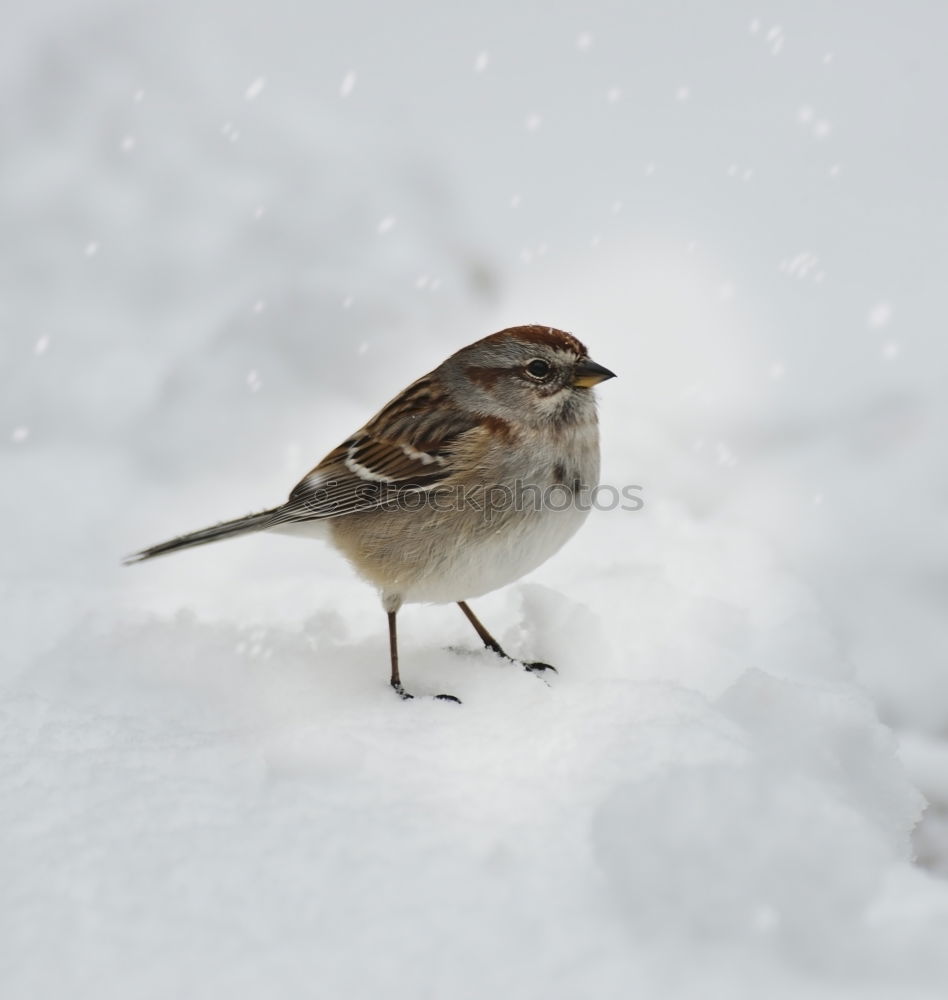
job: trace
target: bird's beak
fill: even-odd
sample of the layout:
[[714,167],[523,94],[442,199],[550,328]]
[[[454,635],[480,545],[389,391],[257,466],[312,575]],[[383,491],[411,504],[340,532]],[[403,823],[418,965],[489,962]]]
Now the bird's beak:
[[587,358],[580,361],[574,369],[574,385],[580,387],[592,387],[605,380],[616,377],[615,373]]

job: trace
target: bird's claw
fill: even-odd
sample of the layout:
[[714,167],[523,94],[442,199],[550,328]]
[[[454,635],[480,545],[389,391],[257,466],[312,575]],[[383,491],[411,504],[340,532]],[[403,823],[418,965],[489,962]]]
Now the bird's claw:
[[[415,696],[404,689],[400,682],[390,685],[401,700],[414,700]],[[456,696],[442,693],[437,695],[431,696],[436,700],[448,701],[458,704],[463,704]]]
[[553,665],[537,661],[535,662],[523,662],[523,666],[526,671],[533,673],[543,673],[550,671],[555,674],[559,673]]

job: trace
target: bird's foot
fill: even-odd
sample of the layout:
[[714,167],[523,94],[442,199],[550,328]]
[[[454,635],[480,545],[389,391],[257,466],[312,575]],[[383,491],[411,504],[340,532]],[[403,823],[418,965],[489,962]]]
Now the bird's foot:
[[396,682],[392,681],[391,686],[395,693],[403,700],[412,700],[415,696],[408,692],[403,688],[400,682]]
[[[502,649],[485,644],[485,648],[491,651],[501,659],[507,662],[518,665],[528,672],[540,675],[550,672],[554,674],[558,674],[557,668],[550,664],[539,661],[524,661],[511,656]],[[460,646],[448,646],[448,650],[457,655],[469,656],[478,654],[479,650]]]
[[517,661],[513,661],[522,663],[525,670],[532,673],[542,674],[549,671],[557,675],[558,671],[553,665],[537,661],[533,662]]
[[534,673],[543,673],[547,671],[554,673],[558,673],[557,669],[552,665],[538,661],[524,661],[513,657],[508,654],[497,643],[486,643],[485,646],[501,658],[513,663],[520,664],[526,671]]
[[490,649],[501,658],[511,663],[517,664],[521,666],[528,672],[538,674],[544,674],[547,672],[558,673],[557,669],[552,665],[544,662],[536,661],[524,661],[511,656],[498,646],[496,647],[488,645],[486,648]]
[[[400,682],[390,685],[401,700],[414,700],[415,696],[404,689]],[[435,700],[439,700],[451,702],[458,704],[463,704],[456,696],[442,693],[437,695],[431,696]]]

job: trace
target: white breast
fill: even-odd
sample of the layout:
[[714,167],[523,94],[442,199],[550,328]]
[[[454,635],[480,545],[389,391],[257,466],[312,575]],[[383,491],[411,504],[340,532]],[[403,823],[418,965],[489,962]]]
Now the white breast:
[[516,522],[508,522],[491,536],[460,548],[457,557],[439,566],[437,571],[423,577],[405,591],[402,599],[407,603],[448,603],[475,598],[512,583],[538,567],[558,551],[580,528],[588,513],[572,506],[565,510],[535,512],[521,518]]
[[[527,480],[547,496],[554,484],[558,484],[552,503],[544,503],[539,510],[530,508],[500,519],[496,528],[485,532],[482,521],[467,529],[460,523],[458,528],[459,542],[450,557],[442,560],[408,585],[402,595],[404,602],[447,603],[474,598],[509,584],[537,568],[558,551],[580,528],[588,515],[593,490],[598,484],[599,468],[598,429],[594,420],[574,428],[554,459],[535,461]],[[576,479],[585,489],[570,498],[569,491]]]

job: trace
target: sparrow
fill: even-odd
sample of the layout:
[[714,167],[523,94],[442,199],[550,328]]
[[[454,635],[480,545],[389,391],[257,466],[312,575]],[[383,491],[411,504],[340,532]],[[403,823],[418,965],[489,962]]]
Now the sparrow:
[[[548,326],[527,325],[504,329],[462,348],[409,386],[308,472],[279,506],[176,537],[140,551],[124,561],[132,563],[250,532],[273,531],[326,539],[347,558],[358,574],[377,588],[388,620],[391,688],[404,700],[413,697],[401,684],[395,617],[404,603],[457,603],[487,649],[513,662],[466,602],[509,584],[541,565],[571,538],[586,518],[599,477],[599,439],[594,386],[615,374],[590,359],[586,347],[571,334]],[[522,663],[530,671],[553,670],[548,663]]]

